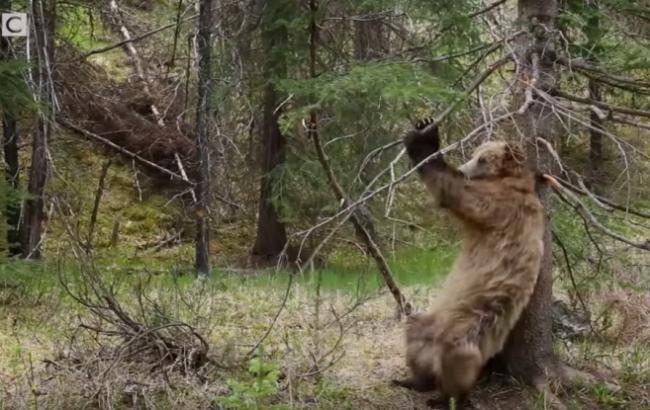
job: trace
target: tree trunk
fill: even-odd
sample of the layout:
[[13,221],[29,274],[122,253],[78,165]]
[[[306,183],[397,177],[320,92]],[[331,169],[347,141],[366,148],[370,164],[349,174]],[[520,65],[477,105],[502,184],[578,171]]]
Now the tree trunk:
[[277,47],[285,47],[287,37],[286,28],[280,25],[274,26],[277,19],[281,18],[284,0],[269,1],[264,11],[265,15],[263,19],[264,29],[262,33],[264,45],[265,71],[264,79],[269,82],[265,88],[262,131],[261,179],[257,235],[252,254],[261,261],[270,261],[276,259],[285,247],[287,240],[285,224],[281,221],[276,208],[272,201],[273,196],[274,172],[285,162],[285,149],[286,141],[280,130],[278,122],[282,110],[278,108],[279,99],[274,81],[286,76],[286,61]]
[[[602,193],[604,181],[603,146],[603,120],[593,110],[590,114],[590,146],[589,157],[588,183],[592,191],[598,194]],[[595,101],[602,101],[600,86],[596,80],[589,79],[589,98]]]
[[34,77],[36,88],[37,99],[41,105],[41,110],[36,131],[33,137],[31,162],[28,185],[28,197],[24,204],[23,254],[25,258],[39,258],[41,254],[42,228],[44,216],[44,192],[48,171],[47,146],[51,131],[51,127],[54,122],[54,115],[56,106],[53,88],[51,68],[54,60],[54,43],[56,4],[56,0],[33,0],[32,5],[33,27],[37,66]]
[[354,22],[355,33],[354,52],[355,59],[360,60],[370,60],[379,58],[384,56],[389,52],[388,38],[384,30],[384,24],[380,19],[364,21],[356,20]]
[[[7,183],[8,189],[15,194],[19,191],[19,166],[17,122],[11,110],[6,107],[2,107],[2,127],[3,129],[2,140],[5,168],[5,176]],[[17,195],[11,195],[5,205],[6,207],[7,241],[9,249],[9,256],[22,255],[22,247],[20,241],[20,207],[17,199]],[[9,38],[4,37],[0,37],[0,60],[10,60],[11,58]],[[11,10],[11,1],[5,0],[0,1],[0,10]]]
[[[553,351],[551,306],[552,300],[553,272],[550,216],[551,212],[551,200],[548,188],[541,186],[538,193],[546,210],[546,224],[544,238],[545,250],[536,287],[529,304],[512,333],[504,351],[503,356],[512,375],[531,385],[539,387],[545,385],[547,378],[557,374],[559,367],[558,359]],[[520,39],[516,52],[521,65],[517,71],[520,86],[515,93],[514,99],[515,107],[523,106],[526,97],[527,79],[537,76],[536,86],[543,91],[548,92],[555,87],[558,78],[553,65],[553,32],[557,15],[557,2],[553,0],[544,1],[534,0],[519,0],[519,18],[531,31]],[[517,118],[518,126],[526,137],[530,165],[546,172],[552,172],[552,157],[543,143],[539,144],[537,139],[541,138],[552,144],[555,131],[554,115],[550,107],[534,102]],[[533,66],[538,61],[538,67]]]
[[[9,112],[3,112],[3,136],[4,160],[6,165],[5,172],[8,188],[15,194],[19,191],[19,173],[18,142],[17,124],[15,119]],[[6,221],[8,229],[7,236],[7,242],[9,246],[9,255],[14,256],[22,254],[22,247],[20,241],[20,208],[16,195],[11,195],[6,205]]]
[[210,190],[209,119],[211,112],[212,89],[211,72],[211,58],[212,50],[211,41],[213,0],[201,0],[200,5],[199,29],[197,41],[199,58],[198,78],[198,94],[196,128],[197,138],[197,146],[199,153],[199,172],[196,191],[197,201],[197,214],[196,259],[195,264],[197,272],[202,275],[207,275],[210,271],[209,248],[209,208]]
[[[592,191],[599,194],[601,193],[604,186],[605,171],[603,161],[603,132],[604,122],[593,109],[590,114],[590,144],[589,167],[587,174],[587,181]],[[599,11],[596,3],[593,0],[590,4],[590,8],[593,12],[587,20],[585,31],[587,39],[587,48],[591,54],[589,60],[597,64],[598,63],[600,50],[599,41],[602,34],[600,27]],[[593,79],[589,79],[589,98],[595,101],[602,101],[601,89],[599,83]]]

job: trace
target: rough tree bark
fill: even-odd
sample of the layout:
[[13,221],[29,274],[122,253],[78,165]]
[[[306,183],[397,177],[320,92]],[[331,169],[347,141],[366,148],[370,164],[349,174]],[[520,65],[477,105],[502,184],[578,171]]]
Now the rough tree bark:
[[[550,218],[551,206],[550,193],[547,187],[540,186],[539,194],[547,213],[547,220],[544,238],[545,251],[536,288],[529,304],[511,335],[503,354],[507,367],[512,375],[525,382],[538,388],[545,388],[548,378],[558,375],[559,362],[553,350],[552,335],[552,318],[551,313],[553,277],[552,272],[552,251]],[[515,108],[524,105],[529,81],[535,81],[535,86],[548,93],[554,88],[557,82],[557,74],[554,69],[553,34],[558,8],[556,0],[519,0],[519,18],[529,29],[528,34],[520,37],[516,52],[520,66],[517,73],[519,86],[514,97]],[[533,101],[524,112],[517,117],[518,126],[526,137],[530,165],[551,174],[552,158],[545,145],[539,143],[537,139],[543,139],[552,144],[556,128],[553,113],[549,107]]]
[[[2,107],[2,127],[3,129],[2,140],[5,168],[5,176],[8,188],[15,193],[19,188],[19,172],[18,139],[17,122],[11,110],[6,107]],[[20,242],[20,207],[14,196],[6,205],[6,221],[8,229],[7,236],[7,241],[9,248],[9,255],[14,256],[22,254],[22,248]],[[0,60],[7,60],[11,59],[9,38],[0,37]],[[4,0],[0,2],[0,10],[11,10],[11,1]]]
[[[603,132],[604,122],[595,111],[590,112],[590,120],[591,126],[590,130],[589,167],[587,174],[588,183],[592,191],[597,194],[601,194],[605,176],[603,160]],[[588,84],[589,90],[589,98],[595,101],[602,101],[600,85],[596,80],[590,79]]]
[[388,38],[384,29],[384,23],[378,19],[372,20],[354,20],[355,35],[354,50],[354,57],[358,60],[371,60],[385,56],[389,50]]
[[[598,194],[602,193],[605,175],[603,163],[603,148],[604,132],[603,134],[604,120],[593,109],[590,114],[590,123],[591,121],[590,136],[589,167],[587,174],[587,181],[592,191]],[[589,2],[593,13],[587,20],[585,31],[587,39],[587,48],[590,55],[589,60],[597,65],[600,48],[598,43],[601,33],[600,22],[597,3],[593,0]],[[594,101],[602,101],[602,97],[600,83],[591,77],[588,84],[589,92],[589,98]]]
[[287,242],[286,228],[277,211],[272,201],[274,176],[273,172],[285,162],[285,139],[281,132],[278,121],[282,111],[278,106],[280,101],[274,80],[286,77],[286,62],[282,52],[278,52],[278,47],[282,47],[286,44],[287,36],[286,27],[276,24],[286,11],[287,4],[286,0],[275,0],[267,2],[262,19],[263,28],[262,33],[265,66],[264,77],[268,82],[265,89],[263,108],[263,121],[261,133],[262,141],[260,197],[257,226],[257,234],[252,254],[258,261],[270,261],[276,259],[281,253]]
[[[5,170],[5,177],[9,188],[16,194],[19,188],[19,170],[17,122],[11,113],[4,112],[2,121],[3,127],[3,139]],[[22,255],[22,247],[20,241],[20,207],[15,196],[6,204],[6,221],[8,229],[7,236],[7,242],[9,246],[9,256]]]
[[22,233],[23,241],[23,254],[25,258],[39,258],[41,253],[42,227],[44,216],[44,193],[48,171],[47,146],[53,124],[56,106],[51,69],[54,59],[54,42],[56,7],[56,0],[33,0],[32,5],[32,11],[34,48],[37,64],[34,74],[34,80],[36,91],[36,98],[41,105],[41,110],[36,131],[33,136],[31,162],[28,185],[28,196],[24,204],[24,225]]
[[198,93],[196,127],[199,164],[199,172],[196,191],[197,203],[197,220],[196,253],[195,266],[199,274],[206,275],[210,272],[209,249],[209,210],[210,188],[209,123],[209,119],[211,112],[212,89],[211,72],[211,56],[212,52],[211,39],[213,13],[212,9],[213,5],[213,0],[201,0],[197,42],[198,42],[199,65],[198,70]]

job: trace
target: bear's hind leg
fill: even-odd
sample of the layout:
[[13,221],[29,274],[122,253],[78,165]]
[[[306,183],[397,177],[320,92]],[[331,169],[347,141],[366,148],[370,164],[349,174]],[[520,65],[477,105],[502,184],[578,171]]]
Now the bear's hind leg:
[[443,394],[443,399],[448,403],[450,398],[454,398],[456,402],[456,409],[467,408],[469,403],[467,398],[470,390],[477,381],[484,364],[481,353],[477,345],[466,343],[465,344],[452,346],[448,349],[447,353],[442,355],[442,373],[440,381],[440,389]]
[[394,385],[420,392],[430,392],[436,390],[436,386],[434,378],[431,376],[423,376],[412,376],[408,378],[399,380],[400,379],[393,379],[392,382]]

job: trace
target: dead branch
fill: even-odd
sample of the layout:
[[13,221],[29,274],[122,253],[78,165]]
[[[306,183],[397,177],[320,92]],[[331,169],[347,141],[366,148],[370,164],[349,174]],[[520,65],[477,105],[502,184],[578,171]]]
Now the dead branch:
[[616,203],[606,198],[596,194],[590,191],[580,187],[576,186],[570,182],[559,177],[555,176],[556,179],[565,187],[571,190],[576,193],[583,195],[586,195],[597,200],[595,203],[605,205],[604,209],[609,210],[614,209],[637,216],[644,218],[650,218],[650,213],[648,213]]
[[[189,179],[185,170],[182,160],[178,154],[179,153],[175,153],[174,155],[181,175],[183,179],[187,182],[189,182]],[[193,201],[196,205],[197,199],[196,194],[194,189],[190,189],[190,191]]]
[[[650,251],[650,240],[647,239],[642,242],[636,241],[625,237],[613,231],[602,224],[591,212],[586,205],[569,190],[560,185],[556,186],[553,186],[553,189],[561,200],[570,206],[580,215],[593,226],[606,235],[618,241],[639,249]],[[570,200],[566,198],[567,195],[570,199]]]
[[[376,235],[371,216],[366,209],[352,209],[351,214],[351,221],[359,238],[365,245],[369,253],[375,261],[386,285],[396,301],[400,312],[408,316],[411,312],[411,307],[395,281],[393,273],[376,241]],[[313,109],[310,114],[310,122],[307,132],[314,145],[318,159],[325,173],[329,184],[337,200],[342,206],[346,206],[349,202],[347,195],[339,183],[323,147],[317,127],[318,122],[316,113]],[[316,78],[316,39],[318,32],[315,16],[312,16],[310,27],[310,77]],[[313,9],[315,5],[312,1],[311,5]]]
[[468,18],[472,18],[486,13],[498,7],[506,2],[506,0],[498,0],[488,5],[482,9],[479,10],[468,15]]
[[[83,55],[82,58],[85,59],[93,55],[102,53],[110,51],[114,49],[122,47],[128,44],[140,41],[165,30],[175,27],[178,23],[175,22],[152,30],[142,34],[138,36],[126,38],[121,41],[108,46],[103,47],[92,50]],[[190,21],[190,20],[198,18],[198,14],[181,20],[183,22]]]
[[[128,29],[122,20],[121,13],[116,0],[110,0],[109,5],[110,9],[114,16],[119,26],[119,30],[124,39],[124,47],[133,64],[134,69],[137,76],[142,81],[143,91],[146,96],[151,97],[151,91],[148,85],[148,81],[139,54],[131,41],[131,35]],[[152,103],[150,108],[159,125],[164,126],[164,122],[161,114],[156,105]]]
[[[490,4],[483,8],[469,14],[467,16],[468,19],[471,19],[489,12],[498,7],[506,2],[506,0],[498,0],[491,4]],[[442,36],[447,31],[454,27],[454,24],[450,23],[441,28],[439,32],[436,35],[433,40],[434,42]]]
[[266,331],[253,347],[248,351],[247,356],[250,356],[257,352],[257,350],[266,339],[269,335],[273,329],[280,315],[285,308],[292,288],[293,283],[294,275],[289,275],[289,278],[283,299],[280,306]]
[[554,90],[551,95],[558,97],[563,98],[567,100],[577,102],[583,104],[592,105],[610,112],[616,112],[630,115],[635,116],[646,117],[650,117],[650,111],[617,106],[611,105],[601,101],[598,101],[587,98],[574,96],[564,92],[560,90]]
[[447,61],[453,59],[469,55],[485,50],[488,54],[499,49],[502,45],[502,41],[494,41],[496,42],[481,45],[475,47],[468,50],[450,54],[437,56],[428,58],[426,57],[417,57],[412,59],[411,61],[416,62],[427,62],[431,63]]
[[[458,106],[459,102],[468,96],[474,91],[485,81],[499,68],[511,60],[511,56],[506,56],[492,64],[484,71],[480,73],[468,87],[463,91],[462,96],[458,101],[452,103],[436,117],[432,123],[426,129],[440,123],[453,112],[456,107]],[[367,165],[375,157],[382,154],[383,152],[401,144],[403,140],[399,139],[374,149],[364,159],[357,174],[357,179]],[[509,114],[501,119],[505,119],[511,115]]]
[[[582,308],[585,315],[589,315],[590,313],[588,308],[582,297],[577,285],[571,264],[569,259],[568,252],[561,238],[557,235],[555,231],[552,231],[552,238],[560,248],[562,252],[570,281],[575,292],[577,298]],[[592,331],[595,332],[591,324],[591,321],[589,321],[589,325]]]
[[91,217],[89,225],[89,229],[86,246],[87,250],[92,249],[92,243],[94,231],[95,226],[99,207],[103,193],[105,184],[105,179],[107,175],[109,168],[111,164],[111,160],[107,160],[104,164],[101,171],[97,191],[95,197],[94,205],[92,210]]
[[[191,325],[166,317],[167,323],[152,325],[147,323],[147,316],[157,311],[156,303],[148,299],[142,286],[136,287],[136,299],[140,307],[141,319],[127,309],[117,298],[113,285],[106,283],[102,276],[96,269],[94,261],[90,255],[83,251],[83,247],[59,203],[57,209],[69,239],[70,250],[78,263],[80,276],[78,282],[71,286],[70,278],[65,278],[62,268],[58,270],[59,281],[65,292],[75,301],[88,310],[96,324],[81,323],[80,327],[105,335],[110,339],[119,341],[114,345],[101,347],[110,353],[111,362],[102,377],[120,362],[127,360],[143,361],[150,365],[150,370],[162,370],[164,365],[168,368],[175,368],[181,372],[190,371],[199,376],[198,371],[208,363],[216,365],[208,356],[209,345],[204,337]],[[145,307],[145,299],[148,303]]]
[[182,176],[142,157],[124,148],[101,136],[79,127],[70,122],[59,114],[56,118],[56,122],[68,129],[80,135],[98,142],[130,158],[134,161],[140,164],[169,176],[172,180],[179,181],[190,186],[195,186],[194,182],[186,179]]
[[463,98],[457,100],[451,104],[442,112],[433,119],[435,120],[421,131],[424,133],[428,132],[432,127],[436,126],[452,113],[461,101],[468,96],[494,73],[498,69],[512,60],[511,55],[506,55],[492,64],[484,71],[478,75],[475,79],[463,92]]
[[650,88],[650,81],[617,75],[607,72],[604,68],[581,61],[570,60],[564,57],[560,57],[556,61],[570,69],[575,69],[595,80],[607,83],[607,84],[620,87],[621,84],[630,86],[636,88]]
[[[493,124],[501,122],[512,117],[515,113],[509,112],[494,118],[491,122],[482,124],[474,129],[470,133],[460,140],[451,144],[426,158],[421,162],[393,180],[371,191],[368,190],[388,171],[386,170],[382,171],[371,180],[366,189],[356,201],[347,203],[346,206],[330,217],[326,218],[310,228],[308,231],[313,231],[322,227],[350,212],[357,207],[365,203],[372,198],[380,193],[393,187],[402,182],[412,174],[426,162],[439,156],[444,155],[461,147],[475,138],[485,129]],[[400,144],[402,140],[398,140],[391,144],[395,145]],[[398,155],[403,155],[403,148]],[[296,234],[304,234],[304,231]]]
[[650,130],[650,123],[643,123],[626,119],[627,118],[619,117],[611,117],[610,119],[611,121],[619,123],[624,124],[643,129]]
[[[128,38],[121,41],[108,46],[103,47],[92,50],[83,55],[82,58],[85,59],[93,55],[102,53],[110,51],[117,48],[125,46],[128,44],[138,42],[154,35],[160,32],[176,27],[181,23],[185,23],[194,20],[198,19],[199,15],[198,13],[182,19],[178,19],[176,22],[165,25],[142,34],[138,36]],[[214,8],[216,11],[219,7]]]

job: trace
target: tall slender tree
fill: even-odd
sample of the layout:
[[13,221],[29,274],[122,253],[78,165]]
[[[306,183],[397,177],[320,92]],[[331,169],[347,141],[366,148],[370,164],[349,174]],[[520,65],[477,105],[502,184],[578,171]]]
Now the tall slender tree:
[[[526,34],[519,38],[516,49],[519,65],[516,71],[519,86],[515,94],[514,102],[516,107],[528,106],[526,110],[517,117],[518,126],[527,138],[528,156],[532,166],[551,174],[552,157],[540,140],[553,144],[556,129],[555,118],[552,107],[537,101],[529,101],[532,84],[545,93],[549,93],[557,86],[557,74],[554,68],[554,48],[553,39],[558,9],[557,1],[519,0],[518,7],[518,15],[521,22],[527,27]],[[547,220],[544,238],[544,255],[536,287],[528,307],[524,312],[512,334],[504,353],[510,372],[517,378],[540,388],[546,385],[548,376],[555,376],[559,368],[558,360],[553,350],[552,335],[552,319],[551,312],[553,279],[552,270],[553,266],[550,217],[551,207],[551,197],[547,188],[540,186],[539,194],[547,213]]]
[[267,82],[264,90],[263,109],[263,122],[261,132],[261,170],[260,195],[256,239],[252,252],[253,256],[262,260],[270,261],[277,258],[285,247],[287,241],[286,228],[273,202],[274,174],[285,161],[285,151],[286,141],[280,129],[279,122],[282,111],[278,105],[281,101],[275,81],[286,77],[286,61],[282,47],[286,44],[287,38],[286,26],[281,22],[288,13],[291,1],[285,0],[271,0],[265,3],[262,18],[262,37],[264,60],[264,78]]
[[212,46],[211,37],[213,22],[213,0],[201,0],[200,5],[198,29],[198,52],[199,56],[198,77],[198,94],[196,124],[197,143],[199,162],[199,172],[196,191],[197,199],[197,212],[196,257],[195,264],[197,272],[202,275],[207,275],[210,271],[209,248],[209,217],[210,183],[209,127],[209,120],[211,113],[213,93],[211,77],[212,73],[211,68]]
[[32,5],[33,34],[35,55],[37,66],[34,72],[35,95],[41,110],[36,131],[33,135],[30,171],[28,185],[28,195],[24,205],[23,254],[26,258],[39,258],[41,254],[42,230],[44,215],[44,196],[48,170],[47,148],[52,129],[56,107],[56,100],[52,78],[52,66],[54,62],[54,41],[56,14],[56,0],[33,0]]
[[[11,106],[6,102],[1,106],[2,114],[2,140],[5,168],[5,175],[7,187],[13,195],[9,195],[5,204],[6,208],[7,240],[9,252],[10,256],[22,255],[22,248],[20,242],[20,234],[19,230],[20,218],[20,208],[17,198],[17,194],[19,187],[19,172],[18,139],[17,121]],[[12,60],[9,37],[0,37],[0,63]],[[0,3],[0,10],[11,10],[11,0],[2,0]]]
[[[587,175],[587,179],[592,190],[596,193],[602,193],[605,174],[604,170],[603,157],[604,121],[594,109],[590,114],[591,127],[589,131],[590,133],[590,140],[589,161]],[[587,38],[586,51],[588,60],[597,65],[599,64],[599,56],[601,49],[599,42],[602,35],[598,6],[596,0],[591,0],[587,2],[588,10],[590,14],[587,18],[586,25],[584,30]],[[594,78],[588,79],[589,98],[595,101],[602,102],[602,90],[600,84]]]

